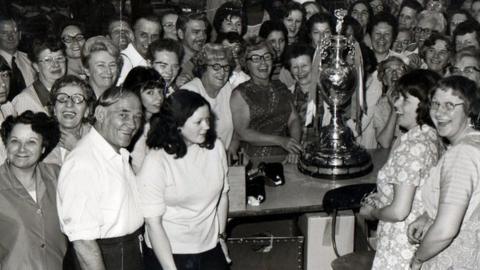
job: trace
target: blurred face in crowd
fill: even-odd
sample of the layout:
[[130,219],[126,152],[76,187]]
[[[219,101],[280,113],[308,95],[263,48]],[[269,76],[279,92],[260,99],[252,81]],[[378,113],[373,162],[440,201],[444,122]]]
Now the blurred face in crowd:
[[302,55],[295,58],[290,59],[290,71],[292,75],[296,81],[303,85],[307,84],[311,82],[312,60],[310,56],[308,55]]
[[146,113],[151,115],[159,112],[164,99],[163,92],[162,94],[162,89],[158,88],[147,88],[149,89],[144,89],[141,93],[141,102],[144,108]]
[[6,20],[4,21],[0,21],[0,49],[5,51],[11,54],[15,53],[19,44],[21,32],[18,30],[17,25],[14,21],[10,20]]
[[59,89],[56,94],[56,100],[54,106],[54,114],[59,123],[62,128],[72,129],[77,128],[81,125],[83,119],[87,117],[89,112],[87,104],[86,96],[87,96],[85,92],[80,86],[75,84],[70,84],[72,85],[67,85]]
[[401,30],[403,31],[399,31],[395,40],[392,45],[392,50],[398,53],[400,53],[404,51],[412,42],[412,35],[410,31],[408,30]]
[[166,14],[166,15],[162,17],[163,36],[163,38],[169,38],[174,40],[178,40],[177,33],[176,22],[178,18],[178,14]]
[[409,7],[405,6],[400,12],[398,19],[398,24],[399,28],[412,29],[415,25],[416,21],[417,11]]
[[423,47],[423,42],[430,37],[431,33],[435,30],[435,26],[433,21],[427,18],[425,18],[417,23],[417,25],[414,29],[415,35],[415,40],[417,43],[419,48]]
[[156,22],[147,20],[142,18],[137,21],[134,28],[134,34],[135,38],[134,42],[134,46],[137,51],[141,55],[145,58],[148,50],[148,46],[154,41],[160,38],[160,33],[161,29],[160,25]]
[[476,49],[480,49],[480,45],[477,38],[477,33],[475,32],[470,32],[472,33],[467,33],[463,35],[457,35],[455,38],[455,45],[456,51],[459,51],[467,47],[473,47]]
[[154,54],[154,59],[152,63],[153,68],[158,72],[167,83],[169,85],[173,83],[177,76],[180,68],[179,60],[176,53],[169,51],[163,50],[161,51],[156,51]]
[[443,40],[437,40],[434,45],[427,48],[425,48],[425,61],[429,69],[438,72],[442,74],[449,61],[450,53],[448,46],[447,48],[447,43]]
[[10,80],[10,71],[6,70],[4,71],[0,71],[0,104],[4,104],[7,100],[8,94],[9,94]]
[[226,33],[231,32],[235,32],[241,35],[242,29],[242,20],[240,17],[236,16],[228,16],[228,17],[224,19],[221,25],[221,32]]
[[382,0],[373,0],[369,2],[369,3],[375,15],[383,11],[384,11],[383,3]]
[[364,30],[365,31],[366,30],[369,19],[369,17],[368,8],[362,3],[358,3],[352,8],[351,15],[352,17],[358,21]]
[[331,36],[331,31],[329,23],[325,22],[321,22],[323,23],[315,23],[312,27],[310,35],[311,35],[312,43],[315,47],[320,45],[322,40],[323,40]]
[[207,38],[207,27],[204,21],[200,20],[190,20],[185,27],[185,32],[178,28],[177,32],[179,37],[182,41],[183,45],[188,51],[197,52],[201,50],[205,43]]
[[288,37],[290,38],[294,38],[298,35],[300,28],[302,24],[302,19],[303,15],[301,11],[297,10],[294,10],[290,11],[289,15],[283,19],[283,22],[288,31]]
[[474,56],[467,55],[460,58],[457,58],[453,66],[451,74],[458,75],[464,76],[472,80],[480,87],[480,60],[474,57]]
[[81,50],[85,42],[85,39],[83,34],[80,29],[76,26],[75,25],[71,25],[64,28],[61,34],[61,39],[65,46],[65,51],[66,55],[68,58],[79,59],[81,56]]
[[112,41],[120,50],[124,50],[128,45],[130,43],[134,40],[134,36],[133,31],[128,23],[124,21],[118,20],[113,22],[109,25],[109,36]]
[[406,64],[401,61],[394,59],[396,60],[391,60],[385,64],[382,78],[378,78],[382,81],[383,85],[387,86],[388,88],[393,87],[398,79],[406,73]]
[[45,49],[39,53],[37,57],[37,61],[33,63],[33,67],[37,72],[40,79],[43,83],[47,83],[51,86],[54,82],[65,74],[66,70],[66,59],[62,51],[55,51],[53,52],[49,49]]
[[373,51],[377,54],[387,54],[392,44],[393,40],[393,30],[392,26],[384,22],[380,22],[374,26],[373,27],[371,34],[372,45]]
[[266,39],[270,44],[273,48],[275,52],[275,57],[278,58],[283,54],[285,48],[286,42],[286,38],[283,33],[282,31],[272,31],[267,37]]

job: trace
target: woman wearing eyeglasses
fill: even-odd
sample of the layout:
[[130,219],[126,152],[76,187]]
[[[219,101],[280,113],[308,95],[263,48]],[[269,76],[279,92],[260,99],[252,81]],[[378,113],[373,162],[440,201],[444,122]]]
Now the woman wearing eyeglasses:
[[210,103],[211,108],[215,115],[215,129],[219,138],[223,143],[226,149],[229,149],[233,136],[233,131],[232,114],[230,108],[230,98],[233,90],[232,86],[228,80],[231,73],[235,66],[233,57],[230,51],[220,44],[207,43],[197,55],[195,60],[196,64],[194,71],[196,78],[185,84],[181,88],[199,93],[202,96]]
[[452,76],[440,80],[432,93],[430,105],[430,115],[438,132],[451,145],[436,165],[430,172],[429,178],[422,188],[422,196],[426,212],[409,225],[408,236],[411,242],[420,244],[412,260],[412,269],[478,269],[480,262],[480,133],[471,123],[479,118],[480,102],[480,97],[474,82],[462,76]]
[[241,141],[245,142],[244,147],[247,155],[254,165],[261,161],[272,162],[280,162],[285,161],[296,162],[302,148],[300,144],[301,132],[300,120],[294,108],[292,95],[285,85],[277,81],[271,81],[270,76],[272,70],[274,55],[273,49],[262,38],[253,38],[247,41],[244,64],[252,80],[239,85],[232,94],[230,103],[235,131]]
[[91,126],[89,120],[95,99],[93,91],[83,80],[73,75],[66,75],[55,82],[50,93],[51,113],[58,121],[61,133],[60,141],[48,156],[44,160],[45,163],[50,163],[62,165],[66,156],[76,145],[79,140],[89,131]]
[[84,33],[82,24],[79,22],[71,21],[66,22],[61,29],[60,37],[65,47],[65,52],[67,59],[67,74],[78,76],[79,78],[86,79],[86,74],[85,74],[81,60],[81,51],[85,41]]
[[28,57],[32,60],[33,67],[37,73],[38,79],[25,89],[12,100],[12,103],[17,113],[20,114],[28,110],[35,112],[42,112],[49,114],[48,106],[50,99],[50,90],[57,79],[58,79],[65,75],[66,69],[66,58],[63,49],[63,45],[58,38],[52,36],[48,36],[44,38],[36,40],[32,43],[32,49]]

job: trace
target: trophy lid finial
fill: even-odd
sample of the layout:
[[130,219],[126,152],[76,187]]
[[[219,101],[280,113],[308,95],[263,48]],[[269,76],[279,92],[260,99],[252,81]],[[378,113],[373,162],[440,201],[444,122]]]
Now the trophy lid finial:
[[344,19],[344,18],[347,14],[347,10],[343,9],[336,9],[334,12],[334,16],[337,18],[336,29],[337,34],[340,34],[342,27]]

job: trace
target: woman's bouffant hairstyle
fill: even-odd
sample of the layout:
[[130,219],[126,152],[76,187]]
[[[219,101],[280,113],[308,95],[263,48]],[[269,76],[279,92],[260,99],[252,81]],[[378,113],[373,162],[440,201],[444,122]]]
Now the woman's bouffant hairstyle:
[[46,149],[41,155],[39,161],[43,160],[56,146],[60,139],[60,131],[58,123],[55,119],[42,112],[35,113],[29,110],[28,110],[17,116],[8,116],[2,124],[0,132],[1,137],[5,145],[8,145],[8,140],[14,127],[18,124],[30,125],[33,131],[38,134],[42,137],[42,146]]
[[[274,20],[270,20],[262,23],[262,24],[259,31],[259,36],[260,37],[266,40],[271,33],[277,31],[277,32],[281,32],[284,34],[285,44],[285,48],[288,43],[288,31],[282,21]],[[281,60],[283,59],[283,54],[278,56],[278,59]],[[258,37],[254,37],[254,38],[258,38]]]
[[440,90],[445,91],[451,90],[453,95],[457,96],[463,100],[464,104],[463,108],[467,116],[471,118],[474,125],[476,129],[479,129],[480,119],[480,94],[475,82],[463,76],[455,75],[446,77],[438,81],[438,82],[431,94],[432,97],[435,92]]
[[418,109],[416,110],[417,114],[416,121],[419,126],[426,124],[432,127],[434,127],[433,123],[431,119],[429,110],[430,106],[430,93],[431,89],[435,86],[436,82],[442,77],[435,72],[430,70],[420,69],[416,69],[408,72],[398,79],[395,90],[398,95],[402,95],[405,99],[406,93],[419,99]]
[[218,33],[216,34],[221,33],[221,28],[223,21],[227,20],[233,17],[237,17],[241,19],[241,35],[244,35],[246,33],[247,27],[246,17],[240,6],[233,2],[227,2],[223,4],[217,9],[217,10],[214,16],[213,23],[214,30]]
[[181,158],[185,156],[187,152],[187,146],[180,129],[185,123],[195,112],[199,108],[203,106],[208,106],[210,113],[210,127],[206,134],[205,141],[199,146],[203,148],[213,149],[217,137],[215,129],[214,120],[215,116],[211,113],[210,104],[200,94],[187,90],[180,89],[176,91],[167,98],[163,104],[159,113],[153,115],[150,121],[151,128],[148,133],[146,143],[149,148],[158,149],[164,149],[168,154],[173,155],[177,158]]
[[91,122],[93,118],[93,108],[96,98],[94,92],[90,86],[83,80],[74,75],[65,75],[55,81],[50,92],[50,99],[49,106],[50,115],[54,115],[53,110],[56,102],[56,97],[59,90],[64,87],[69,86],[77,86],[81,88],[85,96],[85,101],[90,112],[88,117],[83,119],[83,122]]
[[121,60],[120,53],[117,47],[113,44],[111,40],[103,36],[95,36],[88,39],[85,43],[82,49],[81,57],[82,63],[85,68],[90,68],[88,63],[92,53],[99,51],[105,51],[109,54],[114,58],[117,59],[117,63],[120,64]]
[[127,76],[122,86],[123,88],[127,88],[136,93],[140,97],[142,92],[149,89],[153,89],[157,88],[163,90],[160,92],[165,93],[167,90],[167,85],[165,81],[156,70],[150,67],[138,66],[130,71]]
[[193,73],[196,77],[201,78],[207,69],[208,62],[216,61],[227,60],[229,67],[230,65],[230,70],[233,70],[235,66],[235,62],[232,55],[231,50],[226,49],[222,44],[212,43],[206,43],[198,53],[194,57],[193,61],[196,65],[193,69]]
[[59,38],[56,37],[52,35],[47,35],[47,36],[34,39],[31,45],[31,49],[28,56],[31,61],[37,63],[40,59],[38,58],[40,54],[41,53],[45,50],[49,50],[52,52],[62,51],[62,55],[65,55],[64,49],[64,45]]

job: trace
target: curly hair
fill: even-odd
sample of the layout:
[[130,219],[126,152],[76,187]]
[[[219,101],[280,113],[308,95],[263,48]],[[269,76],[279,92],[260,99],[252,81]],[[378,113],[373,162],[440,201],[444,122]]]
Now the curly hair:
[[213,26],[217,34],[223,32],[221,31],[222,23],[226,20],[228,20],[232,18],[232,17],[236,17],[240,18],[241,22],[241,30],[240,34],[243,36],[245,33],[247,29],[247,25],[245,13],[241,10],[243,9],[235,3],[231,2],[226,2],[220,6],[217,10],[214,16],[213,22]]
[[213,149],[217,137],[215,129],[214,116],[211,111],[209,102],[199,94],[188,90],[180,89],[171,94],[164,102],[159,113],[153,115],[150,121],[150,129],[147,135],[146,143],[149,148],[158,149],[164,149],[169,155],[175,155],[175,158],[181,158],[185,156],[187,152],[187,146],[181,133],[180,129],[185,123],[195,112],[199,107],[207,106],[210,112],[210,127],[206,134],[205,141],[199,146],[208,149]]
[[407,94],[415,97],[419,99],[419,103],[416,111],[417,115],[416,120],[417,124],[421,126],[421,125],[426,124],[432,127],[434,127],[432,120],[430,116],[430,95],[431,89],[435,86],[436,82],[442,77],[437,73],[430,70],[421,69],[417,69],[406,73],[396,82],[396,91],[405,98]]
[[232,55],[231,50],[229,50],[220,44],[214,43],[206,43],[199,52],[195,55],[193,60],[196,65],[193,69],[193,73],[196,77],[201,78],[207,69],[208,62],[216,61],[227,60],[229,67],[230,65],[230,70],[233,70],[235,66],[235,62]]
[[28,110],[17,116],[8,116],[2,124],[1,126],[0,133],[2,139],[6,146],[8,144],[8,140],[10,136],[12,131],[17,124],[21,124],[30,125],[32,130],[33,131],[38,134],[42,137],[42,146],[45,150],[40,157],[39,161],[43,160],[56,146],[60,139],[60,131],[58,122],[53,118],[42,112],[35,113],[29,110]]
[[74,75],[68,75],[68,74],[56,80],[51,89],[50,94],[50,100],[48,106],[49,111],[50,115],[54,115],[53,109],[57,101],[56,99],[58,91],[62,88],[68,86],[79,86],[84,93],[85,97],[85,101],[90,112],[88,117],[83,119],[83,122],[91,122],[93,118],[93,108],[96,98],[94,93],[91,87],[83,80]]
[[88,39],[85,43],[82,49],[81,56],[82,63],[85,68],[89,68],[89,61],[93,53],[99,51],[105,51],[113,57],[117,61],[117,65],[121,63],[120,50],[113,44],[111,40],[103,36],[95,36]]
[[60,51],[65,57],[64,46],[64,45],[58,37],[52,35],[48,35],[44,37],[35,38],[32,43],[31,48],[28,55],[29,59],[33,62],[37,64],[40,59],[38,58],[40,54],[44,51],[48,49],[52,52],[55,52]]

